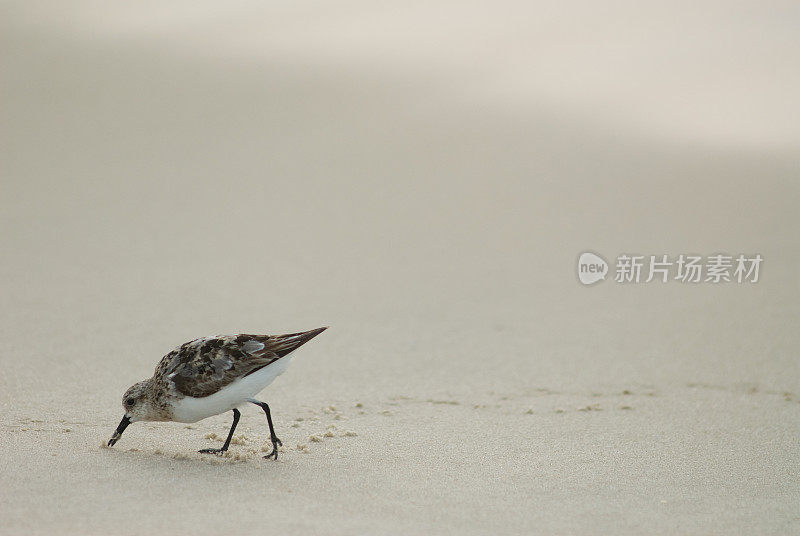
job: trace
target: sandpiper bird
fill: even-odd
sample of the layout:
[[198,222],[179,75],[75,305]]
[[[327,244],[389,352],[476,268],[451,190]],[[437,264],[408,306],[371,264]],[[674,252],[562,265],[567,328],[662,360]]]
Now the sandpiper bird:
[[265,458],[274,457],[277,461],[278,447],[282,444],[275,432],[268,404],[253,398],[287,369],[292,352],[328,328],[324,327],[304,332],[275,336],[242,334],[201,338],[183,344],[162,358],[152,378],[134,384],[123,395],[124,416],[108,443],[109,448],[115,444],[130,423],[138,421],[172,421],[190,423],[231,410],[233,411],[233,423],[221,449],[203,449],[198,452],[219,454],[227,451],[240,416],[239,407],[248,401],[264,409],[268,423],[273,450]]

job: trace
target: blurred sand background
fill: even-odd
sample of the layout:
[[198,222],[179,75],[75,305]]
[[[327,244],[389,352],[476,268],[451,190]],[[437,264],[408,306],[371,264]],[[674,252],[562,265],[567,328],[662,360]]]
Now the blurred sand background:
[[[2,65],[2,156],[0,163],[0,335],[0,534],[800,534],[800,414],[799,315],[800,11],[794,2],[673,2],[666,6],[617,2],[283,2],[3,2],[0,6]],[[119,421],[124,388],[150,375],[161,356],[183,341],[218,333],[283,333],[331,325],[330,329],[296,354],[291,369],[264,392],[285,446],[278,462],[260,459],[268,434],[261,411],[246,408],[229,459],[196,454],[228,431],[229,413],[188,426],[174,423],[134,424],[114,449],[101,448]],[[759,253],[765,258],[757,285],[577,283],[576,256],[587,248],[602,254]]]

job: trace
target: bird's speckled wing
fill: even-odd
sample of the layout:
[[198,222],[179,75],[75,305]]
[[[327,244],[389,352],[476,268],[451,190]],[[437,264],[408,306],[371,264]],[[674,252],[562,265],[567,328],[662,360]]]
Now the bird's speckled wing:
[[197,398],[205,397],[215,393],[237,379],[249,375],[283,357],[326,329],[326,327],[306,332],[276,336],[241,334],[202,338],[185,343],[163,357],[155,372],[155,377],[174,388],[179,394]]

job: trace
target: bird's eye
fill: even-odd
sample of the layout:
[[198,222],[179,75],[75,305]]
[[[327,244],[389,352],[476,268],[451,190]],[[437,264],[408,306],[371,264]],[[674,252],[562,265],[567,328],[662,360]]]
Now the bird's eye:
[[133,406],[135,402],[135,399],[133,398],[127,398],[125,401],[125,405],[128,406]]

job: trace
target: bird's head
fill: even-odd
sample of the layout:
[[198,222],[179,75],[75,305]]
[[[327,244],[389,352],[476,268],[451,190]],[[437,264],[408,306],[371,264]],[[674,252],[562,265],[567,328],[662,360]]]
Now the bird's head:
[[138,421],[155,420],[153,417],[154,412],[151,404],[150,389],[151,380],[145,380],[135,384],[126,390],[122,398],[122,403],[125,413],[118,427],[108,443],[109,447],[113,446],[121,436],[125,429],[130,423]]

